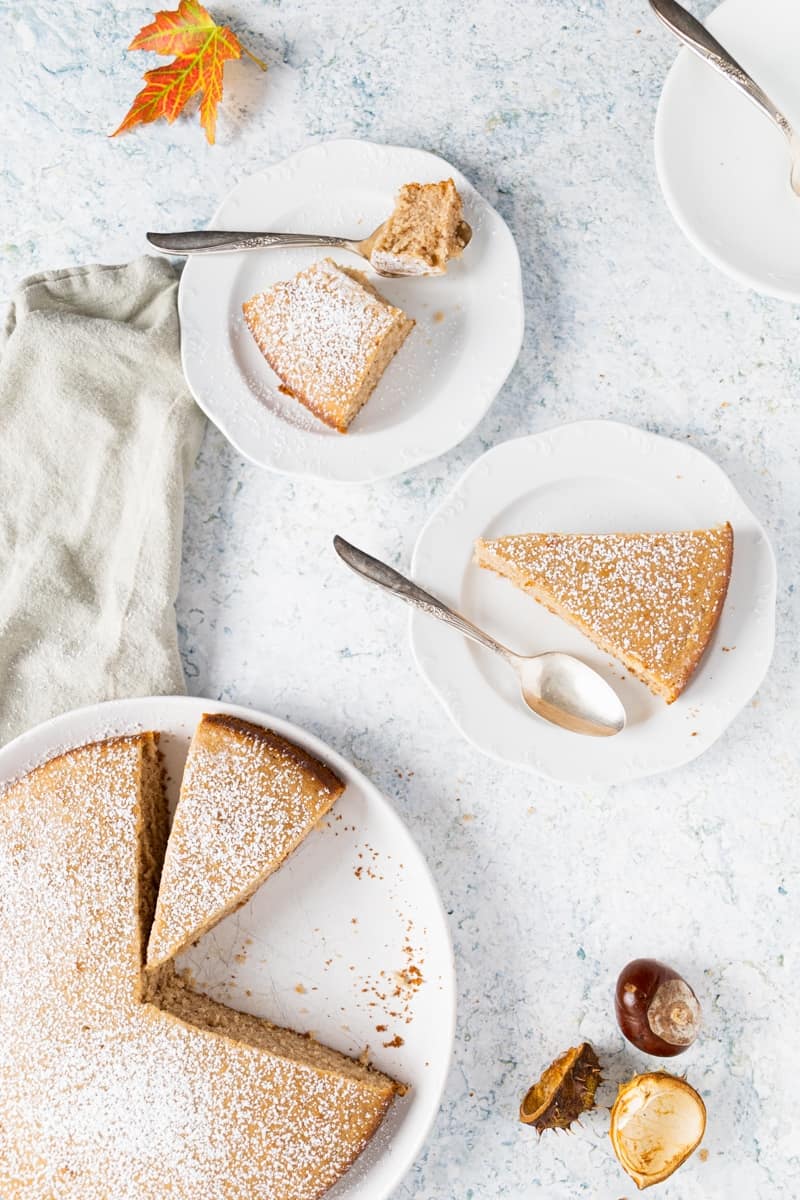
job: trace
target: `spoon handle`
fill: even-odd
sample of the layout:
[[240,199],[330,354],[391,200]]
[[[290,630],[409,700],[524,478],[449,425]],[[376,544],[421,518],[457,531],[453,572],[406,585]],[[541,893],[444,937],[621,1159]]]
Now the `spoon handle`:
[[316,246],[347,249],[352,244],[345,239],[323,235],[283,233],[202,230],[169,233],[147,232],[148,243],[163,252],[180,255],[231,252],[280,246]]
[[411,605],[453,627],[469,638],[509,660],[516,657],[506,648],[436,597],[425,591],[391,567],[354,546],[338,535],[334,539],[334,547],[341,558],[355,572]]
[[660,20],[686,45],[695,53],[722,74],[754,103],[791,139],[793,131],[787,119],[771,99],[732,56],[694,16],[675,0],[650,0],[651,7]]

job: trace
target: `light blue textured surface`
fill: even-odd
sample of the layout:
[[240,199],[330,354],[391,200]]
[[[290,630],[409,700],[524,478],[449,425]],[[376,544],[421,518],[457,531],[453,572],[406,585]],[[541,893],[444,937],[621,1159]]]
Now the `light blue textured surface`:
[[[520,1094],[553,1055],[583,1037],[593,1040],[606,1067],[601,1102],[613,1099],[614,1084],[646,1060],[625,1047],[615,1028],[610,998],[616,969],[630,956],[653,952],[682,968],[698,987],[707,1020],[703,1041],[678,1061],[708,1104],[707,1162],[696,1157],[656,1194],[667,1200],[783,1200],[800,1195],[797,1008],[799,900],[797,571],[799,567],[799,310],[744,292],[699,259],[674,227],[658,191],[652,160],[653,113],[674,46],[643,3],[560,0],[421,3],[233,0],[219,9],[253,51],[271,62],[265,77],[248,61],[229,65],[216,147],[208,148],[194,117],[108,140],[152,60],[124,49],[151,11],[138,5],[19,0],[0,5],[5,33],[0,155],[1,294],[28,271],[94,260],[121,261],[142,252],[146,228],[179,228],[204,221],[241,176],[314,140],[343,134],[427,147],[456,163],[503,213],[520,244],[527,302],[527,336],[519,364],[488,416],[460,448],[405,477],[361,489],[301,484],[252,469],[210,428],[188,494],[179,624],[190,691],[258,706],[307,726],[349,756],[391,796],[430,860],[452,920],[460,978],[459,1038],[444,1106],[427,1148],[395,1200],[632,1198],[635,1190],[612,1159],[602,1110],[589,1116],[575,1135],[538,1138],[515,1121]],[[404,568],[421,522],[476,455],[502,439],[588,416],[612,416],[690,440],[719,461],[768,527],[779,559],[779,632],[774,668],[757,698],[712,750],[685,770],[601,794],[561,788],[491,762],[462,742],[412,667],[403,609],[343,572],[329,546],[336,530]]]

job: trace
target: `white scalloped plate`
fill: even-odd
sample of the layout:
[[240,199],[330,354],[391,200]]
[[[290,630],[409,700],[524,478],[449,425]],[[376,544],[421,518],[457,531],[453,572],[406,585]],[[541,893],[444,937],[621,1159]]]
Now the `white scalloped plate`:
[[[380,291],[418,322],[346,436],[334,432],[277,389],[280,382],[262,357],[242,319],[241,302],[325,256],[324,249],[277,249],[189,258],[181,279],[179,298],[184,372],[198,404],[241,453],[257,464],[281,472],[343,482],[365,482],[397,474],[443,453],[463,439],[485,414],[514,365],[523,339],[524,316],[519,255],[506,223],[451,164],[423,150],[343,140],[313,146],[240,182],[219,207],[211,224],[216,228],[326,233],[363,238],[390,214],[397,189],[407,181],[428,182],[453,177],[474,235],[469,246],[443,277],[420,279],[373,279]],[[344,264],[369,270],[366,263],[341,251],[332,256]]]
[[[357,769],[320,740],[284,720],[248,709],[194,697],[160,697],[112,701],[64,714],[33,729],[0,750],[0,785],[65,749],[105,737],[147,729],[161,730],[171,799],[175,803],[189,740],[203,712],[224,712],[268,726],[327,762],[348,785],[332,811],[244,908],[221,923],[184,957],[200,988],[221,1001],[315,1036],[345,1053],[357,1056],[368,1043],[374,1064],[412,1086],[406,1096],[396,1101],[372,1142],[347,1174],[325,1195],[332,1200],[386,1200],[420,1152],[438,1110],[450,1063],[454,1036],[456,983],[447,919],[429,869],[403,823],[386,798]],[[410,965],[408,946],[425,982],[410,991],[393,977]],[[403,1045],[387,1045],[397,1036]]]
[[[658,108],[655,129],[655,154],[659,182],[671,213],[690,242],[717,267],[743,284],[764,294],[792,301],[800,300],[800,201],[791,190],[788,147],[784,135],[724,78],[684,47],[667,75]],[[800,74],[797,67],[800,44],[800,7],[795,0],[724,0],[704,22],[781,107],[795,127],[800,129]]]
[[[683,443],[611,421],[585,421],[500,444],[476,461],[422,529],[411,561],[414,579],[458,608],[522,655],[553,649],[574,653],[599,671],[616,688],[628,713],[628,728],[615,738],[595,739],[571,734],[530,716],[519,698],[515,677],[496,657],[421,613],[411,613],[411,643],[418,666],[462,733],[483,751],[559,781],[577,784],[612,784],[668,770],[695,758],[714,742],[753,695],[767,671],[774,645],[776,570],[774,556],[764,530],[720,468],[700,452]],[[707,526],[727,520],[733,525],[735,541],[731,581],[723,613],[707,653],[685,693],[670,707],[579,633],[502,578],[471,564],[474,539],[530,531],[599,532],[682,529]]]

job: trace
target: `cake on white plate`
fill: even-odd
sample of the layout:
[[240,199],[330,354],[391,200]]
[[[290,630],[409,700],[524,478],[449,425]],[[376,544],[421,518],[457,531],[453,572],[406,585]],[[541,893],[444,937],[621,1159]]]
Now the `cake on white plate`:
[[193,736],[183,774],[180,795],[168,841],[148,950],[148,967],[157,967],[172,959],[230,913],[241,907],[299,844],[344,791],[342,782],[323,764],[277,733],[226,714],[204,714]]
[[167,835],[167,807],[156,733],[145,733],[78,747],[39,767],[0,793],[0,1131],[0,1195],[6,1200],[167,1200],[316,1200],[349,1168],[380,1124],[400,1086],[386,1076],[304,1036],[227,1007],[195,992],[176,977],[170,960],[151,973],[143,969]]
[[729,584],[733,551],[733,531],[729,523],[706,529],[669,532],[592,534],[528,533],[475,542],[475,562],[509,579],[551,611],[573,625],[671,704],[688,684],[708,646],[721,613]]
[[338,265],[327,257],[287,281],[279,282],[243,303],[244,319],[260,350],[281,381],[281,390],[292,396],[330,427],[344,434],[371,395],[387,367],[416,323],[402,311],[383,298],[362,272]]

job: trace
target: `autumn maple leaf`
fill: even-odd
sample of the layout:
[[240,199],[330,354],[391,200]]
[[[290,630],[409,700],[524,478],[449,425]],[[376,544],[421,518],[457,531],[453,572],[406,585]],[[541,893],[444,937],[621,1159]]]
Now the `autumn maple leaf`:
[[111,136],[115,136],[139,123],[149,123],[162,116],[173,122],[191,97],[202,92],[200,119],[209,143],[214,143],[217,107],[223,93],[223,70],[226,61],[240,58],[243,51],[265,71],[266,65],[244,48],[229,28],[217,25],[207,10],[194,0],[180,0],[177,11],[158,11],[152,23],[142,28],[130,44],[129,50],[147,50],[163,55],[177,55],[171,64],[148,71],[144,74],[145,87],[140,91],[122,122]]

